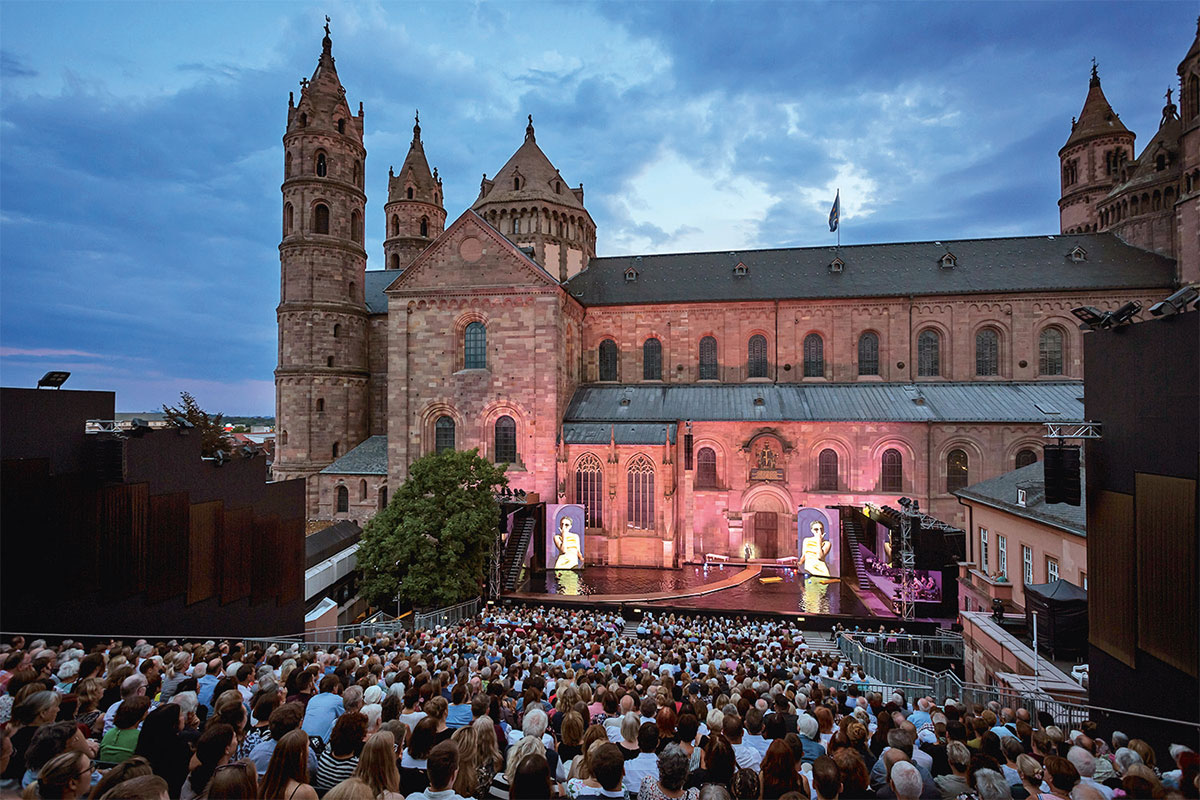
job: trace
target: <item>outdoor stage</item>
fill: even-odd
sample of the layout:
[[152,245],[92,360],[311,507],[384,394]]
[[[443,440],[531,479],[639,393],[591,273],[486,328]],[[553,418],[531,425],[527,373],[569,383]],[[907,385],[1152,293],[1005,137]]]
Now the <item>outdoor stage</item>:
[[[642,608],[660,610],[694,610],[754,613],[774,613],[851,618],[895,618],[891,612],[873,598],[860,598],[846,581],[808,576],[795,569],[755,563],[728,563],[691,564],[678,569],[589,566],[578,572],[560,570],[533,573],[520,591],[503,594],[506,599],[573,605],[636,605]],[[759,578],[781,578],[776,582],[762,583]]]

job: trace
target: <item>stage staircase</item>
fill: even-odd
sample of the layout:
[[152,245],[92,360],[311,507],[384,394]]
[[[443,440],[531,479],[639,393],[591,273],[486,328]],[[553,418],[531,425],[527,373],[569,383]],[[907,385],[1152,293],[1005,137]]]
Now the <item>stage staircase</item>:
[[860,543],[866,546],[865,540],[865,532],[858,513],[852,512],[843,514],[842,521],[843,532],[847,535],[852,561],[855,567],[858,588],[863,591],[872,591],[872,585],[868,577],[862,553],[859,547]]
[[527,551],[535,529],[535,519],[530,515],[516,522],[515,531],[510,535],[502,566],[503,584],[505,591],[514,591],[517,587],[524,564],[524,556]]
[[830,654],[839,654],[839,649],[835,640],[831,638],[830,633],[825,631],[803,631],[802,633],[809,652],[813,653]]
[[638,630],[639,622],[634,620],[627,620],[621,635],[622,637],[636,639],[638,638]]

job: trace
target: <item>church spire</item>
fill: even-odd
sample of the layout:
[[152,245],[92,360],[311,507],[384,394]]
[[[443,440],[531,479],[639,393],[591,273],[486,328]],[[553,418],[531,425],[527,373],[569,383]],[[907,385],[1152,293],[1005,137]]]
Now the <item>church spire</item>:
[[526,130],[525,137],[526,141],[536,141],[534,132],[534,128],[532,120],[532,116],[531,113],[528,117],[528,124]]
[[1097,61],[1093,56],[1092,63],[1092,67],[1090,83],[1090,88],[1100,88],[1100,79],[1098,73],[1098,65]]
[[1072,126],[1072,130],[1063,150],[1081,142],[1101,136],[1116,134],[1129,134],[1128,130],[1121,121],[1107,100],[1102,89],[1096,61],[1093,57],[1088,93],[1078,119]]
[[415,112],[415,121],[413,129],[413,135],[412,146],[421,146],[421,132],[419,118],[419,108]]

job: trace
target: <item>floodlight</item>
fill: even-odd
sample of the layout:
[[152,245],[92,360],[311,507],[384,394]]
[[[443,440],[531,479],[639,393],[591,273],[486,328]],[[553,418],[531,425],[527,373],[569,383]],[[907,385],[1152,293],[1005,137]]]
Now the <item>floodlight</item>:
[[67,371],[49,371],[37,382],[37,388],[51,388],[60,389],[61,387],[69,377],[71,373]]
[[1193,286],[1185,286],[1163,300],[1149,307],[1149,313],[1154,316],[1162,316],[1185,311],[1188,304],[1200,296],[1200,292]]

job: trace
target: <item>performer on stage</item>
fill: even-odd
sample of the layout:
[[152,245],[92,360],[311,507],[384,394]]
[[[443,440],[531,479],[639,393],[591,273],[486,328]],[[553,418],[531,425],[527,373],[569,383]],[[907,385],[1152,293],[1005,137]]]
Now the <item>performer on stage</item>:
[[555,562],[554,569],[559,570],[573,570],[580,566],[581,559],[580,540],[577,534],[572,533],[572,519],[564,513],[559,522],[559,532],[554,538],[554,542],[560,554]]
[[830,572],[825,560],[831,549],[831,543],[827,540],[825,532],[825,524],[820,520],[814,519],[810,524],[811,536],[804,539],[801,555],[802,565],[802,570],[810,575],[824,577],[830,577]]

